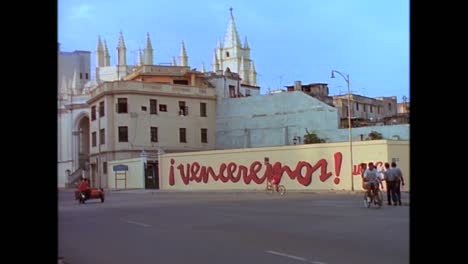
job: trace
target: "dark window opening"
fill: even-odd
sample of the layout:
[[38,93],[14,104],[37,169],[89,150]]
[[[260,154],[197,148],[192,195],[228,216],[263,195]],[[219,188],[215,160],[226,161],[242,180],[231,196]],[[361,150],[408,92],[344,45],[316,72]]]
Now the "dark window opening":
[[88,79],[89,79],[88,73],[85,73],[85,78]]
[[356,110],[359,110],[359,103],[356,102]]
[[82,73],[80,73],[80,79],[82,79]]
[[173,80],[173,84],[175,84],[188,85],[188,80]]
[[91,119],[92,121],[96,120],[96,106],[92,106],[91,109]]
[[97,133],[96,132],[92,132],[92,146],[95,147],[96,145]]
[[99,141],[100,145],[105,144],[105,129],[101,129],[100,132],[100,137]]
[[167,112],[167,105],[163,104],[160,104],[159,107],[159,111],[163,112]]
[[185,143],[187,142],[186,139],[186,128],[179,128],[179,140],[181,143]]
[[206,109],[206,103],[200,103],[200,115],[201,117],[205,117],[207,116]]
[[99,116],[102,117],[105,115],[104,101],[103,101],[99,103]]
[[102,164],[103,168],[101,169],[103,169],[103,173],[106,174],[107,174],[107,162],[103,162],[103,166]]
[[117,111],[117,113],[127,113],[128,109],[127,108],[127,98],[118,98]]
[[156,127],[151,127],[150,130],[150,138],[151,142],[158,142],[158,128]]
[[145,106],[141,106],[141,110],[143,111],[147,111],[147,107]]
[[392,110],[392,106],[390,102],[388,105],[389,112],[390,111]]
[[182,116],[187,116],[188,114],[188,105],[187,107],[185,101],[179,101],[179,115]]
[[226,52],[226,57],[230,57],[230,56],[229,52]]
[[235,86],[233,85],[229,85],[229,96],[232,98],[236,97],[235,88]]
[[207,136],[207,130],[206,128],[202,128],[201,131],[201,142],[204,143],[208,143]]
[[153,99],[150,99],[150,114],[157,114],[157,100]]
[[119,127],[118,128],[118,136],[119,142],[128,142],[128,127],[126,126],[121,126]]

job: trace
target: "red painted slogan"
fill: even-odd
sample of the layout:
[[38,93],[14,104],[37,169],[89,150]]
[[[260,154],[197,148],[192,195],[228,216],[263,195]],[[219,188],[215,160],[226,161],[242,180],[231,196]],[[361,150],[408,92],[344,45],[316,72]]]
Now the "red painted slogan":
[[[188,163],[184,165],[180,164],[174,168],[175,160],[171,159],[170,163],[169,182],[171,186],[175,185],[175,171],[178,170],[182,182],[187,185],[191,182],[201,183],[199,182],[207,183],[210,178],[216,181],[227,182],[229,181],[235,183],[242,180],[245,184],[250,184],[252,181],[257,184],[262,184],[267,179],[271,180],[274,175],[278,175],[281,179],[285,171],[290,179],[295,180],[302,185],[307,186],[311,184],[313,172],[319,171],[319,179],[322,183],[326,181],[334,174],[328,171],[328,163],[326,159],[320,159],[314,164],[304,161],[298,161],[293,171],[288,165],[284,165],[280,162],[275,162],[273,165],[269,164],[264,165],[258,161],[252,162],[249,167],[232,162],[221,164],[217,172],[210,166],[201,166],[198,162]],[[339,178],[342,164],[342,152],[337,152],[333,154],[334,160],[334,167],[335,177],[333,182],[338,185],[341,179]],[[261,171],[263,166],[266,166],[265,172],[260,176],[257,174]],[[304,168],[305,172],[303,173]]]

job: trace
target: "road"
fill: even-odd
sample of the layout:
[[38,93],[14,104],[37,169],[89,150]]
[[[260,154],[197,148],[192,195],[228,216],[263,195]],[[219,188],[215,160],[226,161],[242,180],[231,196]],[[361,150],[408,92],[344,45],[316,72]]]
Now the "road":
[[363,208],[362,195],[347,193],[288,193],[284,196],[255,192],[148,192],[141,193],[108,192],[104,204],[97,200],[89,200],[84,206],[77,203],[70,191],[60,190],[58,203],[59,255],[68,264],[140,264],[215,263],[232,264],[247,263],[302,264],[306,263],[325,264],[355,263],[364,264],[400,264],[409,263],[409,207],[405,200],[403,206],[384,206],[380,208]]

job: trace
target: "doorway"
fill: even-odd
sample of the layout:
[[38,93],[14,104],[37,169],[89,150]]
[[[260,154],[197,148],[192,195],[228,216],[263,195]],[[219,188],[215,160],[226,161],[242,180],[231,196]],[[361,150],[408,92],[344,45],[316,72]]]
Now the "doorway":
[[159,174],[158,163],[156,162],[148,162],[146,167],[145,170],[145,189],[159,189]]

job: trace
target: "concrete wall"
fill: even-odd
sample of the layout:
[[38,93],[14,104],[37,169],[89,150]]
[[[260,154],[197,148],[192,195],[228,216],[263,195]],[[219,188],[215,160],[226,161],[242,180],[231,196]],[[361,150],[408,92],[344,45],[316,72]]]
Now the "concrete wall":
[[[113,171],[113,167],[116,165],[126,165],[128,166],[126,186],[127,189],[138,188],[145,188],[144,175],[144,164],[147,159],[141,158],[135,158],[133,159],[119,160],[109,161],[107,170],[108,172],[108,178],[107,187],[111,189],[125,189],[125,180],[119,180],[115,181],[116,176],[116,172]],[[124,179],[123,171],[119,171],[119,174],[117,174],[117,179]]]
[[[353,141],[361,141],[360,135],[363,134],[364,141],[368,136],[371,131],[376,131],[383,134],[384,139],[394,139],[394,136],[398,136],[400,140],[410,140],[410,124],[401,124],[403,125],[379,126],[370,126],[364,127],[352,128],[352,135]],[[339,129],[324,130],[318,131],[321,137],[325,138],[329,142],[338,142],[349,141],[349,132],[347,128]]]
[[[348,143],[333,143],[257,148],[210,151],[161,155],[161,189],[170,190],[236,190],[240,189],[253,190],[264,190],[266,183],[265,179],[272,175],[271,171],[282,175],[281,183],[289,190],[350,190],[352,181],[355,190],[362,190],[361,172],[358,164],[371,161],[378,164],[380,169],[383,163],[398,159],[398,166],[402,169],[406,182],[410,181],[409,168],[409,141],[396,141],[376,140],[372,141],[356,142],[353,146],[353,170],[351,166]],[[271,166],[269,170],[264,164],[264,157],[268,157]]]
[[218,99],[218,109],[216,123],[217,132],[216,137],[216,148],[228,148],[251,147],[283,145],[293,144],[292,140],[294,136],[304,137],[306,127],[309,131],[329,130],[337,128],[339,123],[338,114],[336,109],[302,92],[289,92],[287,93],[282,93],[259,96],[255,96],[244,98]]

